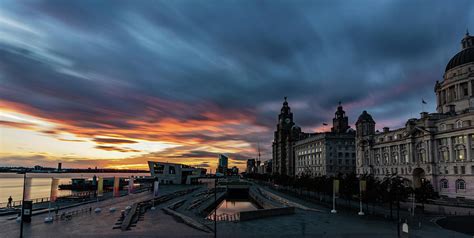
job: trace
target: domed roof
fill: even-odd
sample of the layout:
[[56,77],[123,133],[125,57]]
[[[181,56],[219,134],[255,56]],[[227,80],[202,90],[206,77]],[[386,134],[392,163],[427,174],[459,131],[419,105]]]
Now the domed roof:
[[455,67],[468,63],[474,62],[474,47],[470,47],[464,49],[455,55],[449,62],[446,67],[445,72]]
[[366,113],[368,112],[364,110],[362,114],[359,117],[356,123],[357,124],[364,122],[368,122],[375,123],[375,122],[370,114]]

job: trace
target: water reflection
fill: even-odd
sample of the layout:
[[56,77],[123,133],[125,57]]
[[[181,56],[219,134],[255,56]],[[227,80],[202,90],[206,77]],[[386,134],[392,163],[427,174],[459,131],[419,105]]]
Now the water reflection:
[[[217,212],[217,216],[223,215],[225,214],[229,215],[233,215],[242,211],[248,211],[257,210],[258,208],[256,205],[251,202],[247,200],[235,200],[225,199],[218,205]],[[208,219],[214,220],[214,211],[208,215]]]

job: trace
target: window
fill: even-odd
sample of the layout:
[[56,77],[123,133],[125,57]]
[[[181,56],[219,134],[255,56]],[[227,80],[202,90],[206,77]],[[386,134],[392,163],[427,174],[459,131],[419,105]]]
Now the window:
[[398,158],[398,153],[397,152],[393,152],[392,155],[393,162],[394,164],[398,164],[399,163]]
[[442,179],[440,182],[440,187],[443,189],[447,189],[449,186],[448,180],[446,179]]
[[442,162],[448,162],[449,160],[449,156],[448,149],[446,147],[442,147],[439,152],[439,161]]
[[153,164],[155,174],[163,174],[164,169],[164,165],[162,164],[155,164],[157,163]]
[[176,171],[174,166],[169,166],[169,174],[176,174]]
[[462,120],[458,120],[457,122],[456,120],[456,128],[462,128],[463,122]]
[[455,166],[453,167],[454,171],[454,174],[458,174],[458,170],[457,166]]
[[465,166],[461,166],[461,174],[465,174]]
[[465,190],[466,188],[466,184],[464,180],[460,179],[459,178],[456,182],[456,188],[457,192],[459,190]]
[[402,157],[404,160],[404,162],[408,164],[409,163],[409,159],[407,151],[402,151]]
[[474,174],[474,165],[472,166],[471,167],[471,174]]
[[465,144],[467,137],[465,136],[456,136],[458,137],[454,137],[454,143],[457,144]]
[[468,96],[468,83],[466,82],[467,83],[462,83],[460,84],[461,90],[461,91],[463,94],[463,96]]
[[389,163],[389,157],[387,153],[384,153],[383,156],[383,161],[385,165],[388,165]]
[[464,146],[463,145],[459,145],[455,147],[455,157],[457,161],[464,161],[466,157],[466,151]]

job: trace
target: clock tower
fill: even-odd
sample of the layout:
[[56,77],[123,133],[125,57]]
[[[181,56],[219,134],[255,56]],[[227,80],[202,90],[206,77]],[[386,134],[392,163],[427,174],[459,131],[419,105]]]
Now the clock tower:
[[272,147],[273,151],[273,173],[277,173],[282,175],[294,176],[294,163],[293,159],[292,152],[293,131],[300,129],[295,127],[295,124],[293,120],[293,115],[287,101],[287,97],[285,97],[281,111],[278,117],[277,129],[274,133],[274,139]]

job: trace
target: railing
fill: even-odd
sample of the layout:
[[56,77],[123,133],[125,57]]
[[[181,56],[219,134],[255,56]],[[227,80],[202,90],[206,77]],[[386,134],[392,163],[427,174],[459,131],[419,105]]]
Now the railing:
[[[85,192],[80,192],[74,193],[70,195],[60,196],[56,198],[58,199],[62,199],[81,198],[85,198],[90,197],[90,196],[95,194],[95,192],[87,191]],[[51,197],[42,197],[44,198],[39,198],[31,199],[34,205],[35,204],[49,202],[50,198]],[[12,207],[18,207],[22,205],[22,201],[20,200],[18,201],[12,201]],[[5,203],[0,203],[0,208],[5,208],[8,206],[8,202],[3,202]]]
[[[240,215],[239,213],[231,214],[223,213],[216,216],[216,218],[217,221],[239,221],[240,219]],[[213,219],[213,216],[212,217]]]
[[92,207],[78,209],[77,210],[73,210],[68,212],[64,212],[60,214],[55,214],[53,217],[53,221],[67,221],[71,220],[74,216],[77,216],[85,214],[91,214],[92,212]]

